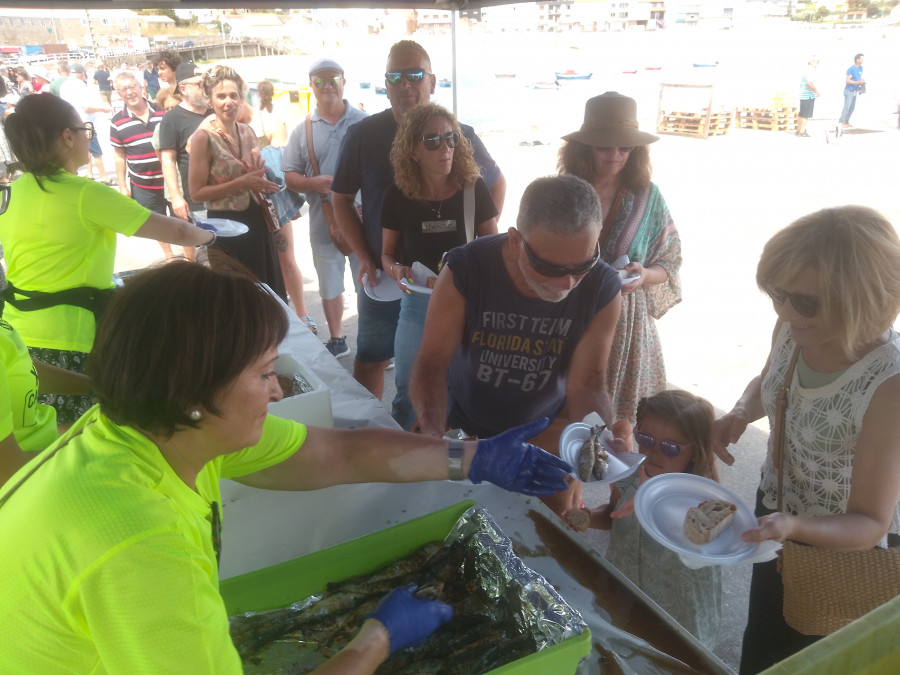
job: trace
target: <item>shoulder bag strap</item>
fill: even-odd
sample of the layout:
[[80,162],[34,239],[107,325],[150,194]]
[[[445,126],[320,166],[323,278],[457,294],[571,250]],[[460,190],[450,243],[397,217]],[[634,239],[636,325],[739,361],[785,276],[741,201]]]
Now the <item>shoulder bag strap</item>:
[[777,487],[777,510],[782,511],[783,469],[785,449],[786,421],[786,416],[792,376],[796,365],[800,350],[799,344],[794,349],[785,376],[785,380],[777,395],[776,402],[776,413],[774,435],[774,451],[773,462],[778,466]]
[[469,181],[464,188],[464,213],[467,242],[471,242],[475,236],[475,226],[474,219],[475,215],[474,181]]
[[315,156],[313,139],[313,135],[311,115],[308,114],[305,121],[306,137],[309,157],[312,165],[314,175],[319,175],[320,172],[317,160]]

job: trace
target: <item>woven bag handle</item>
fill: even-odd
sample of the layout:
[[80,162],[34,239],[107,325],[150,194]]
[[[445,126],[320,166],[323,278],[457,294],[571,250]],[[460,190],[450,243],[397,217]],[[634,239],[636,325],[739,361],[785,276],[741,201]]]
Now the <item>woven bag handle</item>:
[[782,508],[783,471],[785,442],[786,413],[789,399],[791,379],[799,356],[800,348],[798,344],[794,349],[786,373],[784,382],[776,397],[776,414],[774,434],[774,453],[773,462],[778,466],[777,487],[777,509],[780,513]]

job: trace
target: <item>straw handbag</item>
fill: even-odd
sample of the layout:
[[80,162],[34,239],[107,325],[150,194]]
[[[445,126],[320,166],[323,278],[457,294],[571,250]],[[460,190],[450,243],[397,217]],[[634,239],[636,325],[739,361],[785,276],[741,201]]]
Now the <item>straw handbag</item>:
[[[795,630],[806,635],[828,635],[900,594],[900,548],[875,548],[861,551],[837,552],[786,540],[777,562],[784,588],[783,601],[783,612],[786,622]],[[794,352],[786,375],[785,382],[778,395],[776,408],[774,460],[778,467],[778,511],[782,510],[783,465],[785,448],[785,421],[790,382],[799,352],[799,346]]]

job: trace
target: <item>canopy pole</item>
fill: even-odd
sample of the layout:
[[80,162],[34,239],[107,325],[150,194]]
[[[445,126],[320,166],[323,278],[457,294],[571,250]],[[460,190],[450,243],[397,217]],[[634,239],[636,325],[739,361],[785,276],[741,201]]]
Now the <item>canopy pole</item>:
[[454,115],[458,117],[457,100],[457,60],[456,37],[457,20],[458,10],[454,8],[451,12],[451,40],[452,62],[452,111]]

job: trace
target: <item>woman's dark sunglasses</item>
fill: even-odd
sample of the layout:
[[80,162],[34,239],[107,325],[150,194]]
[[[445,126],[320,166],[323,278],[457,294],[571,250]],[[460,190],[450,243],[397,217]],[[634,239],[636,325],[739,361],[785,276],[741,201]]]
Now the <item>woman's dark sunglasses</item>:
[[532,251],[523,236],[522,243],[531,266],[537,273],[543,276],[549,277],[582,276],[591,270],[597,263],[600,257],[600,250],[598,241],[596,255],[591,259],[573,266],[569,267],[557,264],[540,258]]
[[409,83],[417,83],[422,81],[426,73],[424,69],[419,68],[415,69],[409,69],[393,72],[385,72],[385,78],[388,83],[395,85],[400,83],[402,79],[406,79]]
[[460,133],[456,131],[451,131],[444,135],[437,134],[433,134],[422,136],[421,139],[426,149],[430,151],[437,151],[441,146],[442,142],[445,142],[448,148],[453,149],[458,146],[460,138]]
[[[683,445],[669,440],[660,440],[659,445],[661,450],[664,455],[670,458],[678,457],[687,445]],[[652,449],[657,443],[656,439],[651,435],[636,428],[633,431],[633,436],[640,447],[647,449]]]
[[597,146],[593,146],[593,150],[600,152],[611,152],[617,149],[620,153],[625,154],[629,154],[634,150],[634,146],[621,146],[615,147]]
[[776,305],[781,306],[789,299],[795,310],[802,316],[806,318],[812,318],[818,313],[820,306],[819,301],[809,296],[798,294],[789,293],[781,289],[766,287],[766,292]]

